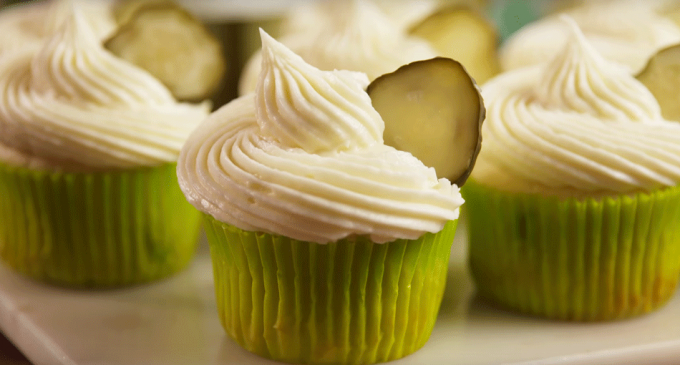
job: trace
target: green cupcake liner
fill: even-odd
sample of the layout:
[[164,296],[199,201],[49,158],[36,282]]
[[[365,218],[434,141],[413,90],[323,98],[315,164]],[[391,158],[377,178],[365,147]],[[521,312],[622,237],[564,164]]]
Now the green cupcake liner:
[[120,286],[151,281],[174,273],[186,266],[193,256],[198,238],[200,215],[185,199],[177,184],[175,163],[151,168],[93,173],[63,173],[40,171],[0,164],[0,257],[8,266],[25,275],[41,281],[67,286],[84,287],[101,287]]
[[263,357],[293,363],[369,364],[397,359],[414,352],[426,343],[432,331],[443,295],[449,258],[457,221],[450,221],[439,234],[426,234],[418,240],[399,240],[379,245],[364,237],[348,238],[335,243],[321,244],[299,241],[276,235],[243,231],[204,214],[204,222],[213,261],[217,307],[222,324],[229,336],[247,350]]
[[463,190],[469,222],[469,251],[470,269],[480,295],[504,307],[529,314],[562,320],[591,321],[613,320],[641,315],[662,306],[674,293],[680,273],[680,187],[632,195],[577,199],[502,192],[470,181]]

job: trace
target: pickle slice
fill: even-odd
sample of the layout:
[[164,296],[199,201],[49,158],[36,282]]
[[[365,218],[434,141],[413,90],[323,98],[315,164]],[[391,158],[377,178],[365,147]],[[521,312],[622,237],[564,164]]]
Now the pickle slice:
[[651,57],[646,66],[636,77],[641,82],[646,86],[655,97],[660,105],[662,114],[665,119],[676,121],[680,121],[680,44],[664,48]]
[[125,23],[121,25],[116,33],[105,42],[105,47],[117,56],[146,70],[165,84],[178,100],[199,101],[210,97],[220,85],[226,70],[226,62],[220,42],[208,30],[202,23],[187,11],[173,3],[164,1],[160,2],[151,1],[136,8]]
[[433,46],[440,56],[455,59],[462,63],[480,85],[500,72],[500,66],[497,54],[498,35],[494,26],[476,11],[459,5],[454,5],[441,8],[424,19],[410,29],[410,34],[425,39]]
[[401,67],[394,72],[380,76],[369,84],[367,91],[374,107],[378,111],[385,123],[384,139],[386,144],[401,150],[410,152],[428,166],[434,167],[439,177],[447,178],[460,187],[464,184],[472,170],[481,147],[481,127],[485,117],[485,109],[480,91],[475,82],[460,63],[448,58],[437,57],[429,60],[417,61]]

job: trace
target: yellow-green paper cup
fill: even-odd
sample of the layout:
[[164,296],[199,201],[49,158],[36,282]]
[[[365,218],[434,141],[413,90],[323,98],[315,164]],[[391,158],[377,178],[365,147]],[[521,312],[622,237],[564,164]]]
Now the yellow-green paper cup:
[[0,164],[0,256],[7,265],[20,273],[43,282],[76,287],[111,287],[147,282],[173,274],[185,267],[193,256],[198,237],[200,215],[185,199],[178,186],[174,163],[155,167],[109,172],[81,173],[68,173],[41,171]]
[[674,293],[680,274],[680,188],[676,187],[645,193],[595,198],[562,198],[504,192],[470,181],[463,190],[469,222],[469,239],[470,267],[479,294],[503,307],[529,314],[563,320],[590,321],[613,320],[641,315],[662,306]]
[[427,234],[416,240],[399,240],[379,245],[364,237],[348,238],[334,243],[322,244],[299,241],[276,235],[243,231],[204,214],[204,222],[213,261],[217,307],[222,324],[229,336],[247,350],[263,357],[291,363],[336,364],[370,364],[398,359],[416,351],[426,343],[434,326],[444,290],[449,257],[457,221],[450,221],[438,234]]

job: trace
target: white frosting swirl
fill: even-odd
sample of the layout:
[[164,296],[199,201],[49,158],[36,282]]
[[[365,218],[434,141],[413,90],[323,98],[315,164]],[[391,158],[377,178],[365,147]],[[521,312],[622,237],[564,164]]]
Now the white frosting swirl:
[[652,94],[623,68],[602,58],[586,40],[576,25],[572,23],[572,34],[569,41],[550,63],[507,72],[485,84],[482,88],[488,115],[483,127],[484,146],[471,177],[480,183],[508,191],[565,195],[569,196],[646,191],[662,187],[677,185],[680,180],[680,124],[662,119],[659,106]]
[[20,5],[16,5],[0,11],[0,53],[30,45],[40,44],[57,31],[60,25],[70,12],[71,3],[76,2],[85,14],[87,20],[98,39],[105,39],[115,30],[117,26],[112,13],[110,1],[98,0],[55,0],[51,1],[38,1]]
[[[308,63],[322,70],[342,69],[363,72],[372,80],[383,74],[391,72],[403,65],[415,61],[436,57],[436,51],[424,40],[414,37],[408,36],[402,28],[391,20],[373,3],[363,0],[314,2],[292,12],[280,40]],[[261,54],[256,54],[249,61],[244,70],[239,83],[239,93],[243,95],[253,91],[260,71]]]
[[384,122],[373,108],[365,89],[367,76],[347,71],[321,71],[307,64],[283,45],[263,33],[263,71],[260,75],[256,93],[247,95],[233,101],[214,113],[191,136],[183,148],[178,163],[179,183],[188,200],[200,210],[219,220],[245,230],[267,232],[305,241],[321,243],[333,242],[352,235],[368,235],[376,242],[386,242],[401,238],[414,239],[426,232],[438,232],[446,222],[458,218],[458,208],[463,202],[457,187],[445,179],[438,180],[434,169],[425,166],[411,154],[383,145]]
[[[665,18],[658,12],[662,2],[653,0],[623,0],[609,1],[584,1],[582,6],[566,11],[576,22],[595,49],[607,59],[627,66],[632,74],[639,72],[645,65],[650,57],[660,49],[680,42],[680,28],[669,19]],[[559,20],[559,15],[552,15],[526,26],[509,38],[500,50],[501,67],[506,71],[548,61],[561,50],[570,37],[569,27]]]
[[154,165],[175,160],[184,141],[191,132],[208,114],[208,105],[193,105],[177,103],[166,88],[148,73],[112,55],[103,48],[80,9],[75,4],[70,7],[71,12],[59,30],[39,47],[27,47],[0,57],[0,143],[31,160],[40,160],[58,170],[81,171]]

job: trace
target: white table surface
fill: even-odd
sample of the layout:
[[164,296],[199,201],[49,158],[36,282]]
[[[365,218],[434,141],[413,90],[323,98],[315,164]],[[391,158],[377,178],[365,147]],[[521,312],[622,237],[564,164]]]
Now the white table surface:
[[[0,265],[0,329],[35,364],[167,365],[204,364],[280,364],[257,357],[243,350],[226,336],[219,323],[214,298],[211,265],[206,245],[203,241],[196,259],[186,271],[159,283],[127,289],[90,292],[51,287],[36,283],[19,276]],[[567,323],[536,319],[510,313],[490,307],[475,297],[473,286],[465,267],[464,252],[465,231],[459,229],[452,256],[447,286],[438,320],[430,340],[419,352],[389,365],[419,364],[680,364],[680,295],[676,295],[664,308],[652,314],[632,320],[597,324]]]

